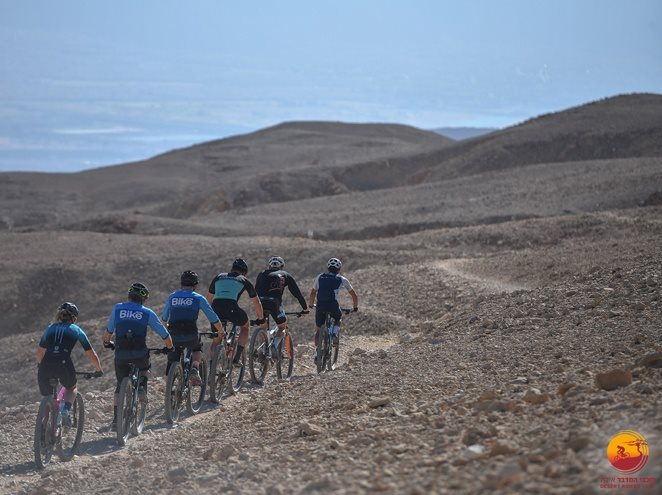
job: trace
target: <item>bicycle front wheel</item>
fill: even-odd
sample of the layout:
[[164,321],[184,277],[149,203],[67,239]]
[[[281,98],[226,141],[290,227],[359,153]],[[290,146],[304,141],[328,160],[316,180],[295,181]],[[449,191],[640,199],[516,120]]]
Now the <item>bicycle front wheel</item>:
[[117,441],[120,446],[124,446],[129,436],[132,420],[135,414],[134,412],[133,395],[133,388],[130,377],[124,377],[121,383],[118,396],[117,415],[117,423],[116,427],[117,431]]
[[82,438],[85,421],[85,414],[84,403],[82,395],[77,392],[69,414],[72,421],[72,426],[70,427],[63,425],[61,431],[61,447],[59,453],[59,457],[64,461],[71,460],[75,454]]
[[41,401],[36,420],[34,436],[34,445],[35,463],[38,469],[43,469],[49,464],[55,447],[56,437],[55,423],[56,419],[55,403],[50,396],[45,396]]
[[204,378],[207,376],[207,362],[203,355],[198,365],[199,374],[202,379],[195,383],[189,378],[189,382],[186,406],[187,410],[190,414],[196,414],[201,408],[206,392],[206,382]]
[[176,362],[171,365],[167,376],[165,392],[165,417],[167,422],[171,424],[179,419],[182,405],[184,382],[183,371],[180,363]]
[[269,367],[268,350],[269,341],[267,331],[261,328],[256,328],[251,338],[249,349],[249,369],[252,381],[259,385],[263,385]]
[[289,380],[292,375],[294,363],[294,347],[293,340],[288,331],[279,346],[277,363],[276,365],[277,377],[281,380]]

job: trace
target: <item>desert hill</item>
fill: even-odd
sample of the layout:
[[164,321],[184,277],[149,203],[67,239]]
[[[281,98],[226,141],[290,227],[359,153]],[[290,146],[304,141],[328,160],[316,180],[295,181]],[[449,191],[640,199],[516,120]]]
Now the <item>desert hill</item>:
[[[73,174],[0,174],[0,203],[6,228],[0,232],[0,313],[0,391],[4,399],[0,437],[0,493],[218,493],[468,493],[600,493],[601,479],[619,476],[605,456],[606,446],[618,430],[633,429],[644,435],[653,454],[640,476],[662,479],[662,425],[661,268],[662,208],[661,95],[619,96],[545,116],[470,141],[454,142],[407,126],[296,122],[168,153],[146,161]],[[201,274],[200,291],[238,255],[247,258],[251,280],[271,255],[280,253],[305,294],[331,255],[343,259],[343,271],[360,294],[360,310],[343,320],[339,368],[318,376],[312,362],[312,317],[289,321],[296,345],[294,378],[279,383],[271,371],[264,388],[248,384],[242,392],[170,426],[163,420],[164,358],[154,358],[146,432],[119,449],[108,430],[114,385],[112,352],[100,351],[106,374],[101,379],[82,383],[88,414],[80,455],[69,463],[56,462],[44,472],[35,471],[31,447],[38,399],[33,361],[38,339],[60,302],[71,299],[81,307],[80,323],[97,347],[113,304],[123,299],[129,282],[140,279],[152,289],[148,305],[159,311],[185,268]],[[74,355],[80,369],[89,367],[79,347]],[[296,309],[298,304],[286,293],[285,308]]]

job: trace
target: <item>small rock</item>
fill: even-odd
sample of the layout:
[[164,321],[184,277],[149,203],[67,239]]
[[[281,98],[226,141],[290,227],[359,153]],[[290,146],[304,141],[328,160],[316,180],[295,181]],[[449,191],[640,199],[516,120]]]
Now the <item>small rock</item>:
[[167,479],[173,483],[180,483],[184,481],[188,478],[188,473],[184,467],[181,467],[174,469],[167,472]]
[[301,422],[298,428],[298,432],[299,436],[313,436],[321,434],[323,432],[319,426],[309,423],[305,422]]
[[613,390],[620,387],[624,387],[630,385],[632,382],[632,372],[629,370],[622,370],[618,369],[605,373],[600,373],[595,376],[595,382],[598,388],[605,390]]
[[549,395],[546,393],[541,393],[541,391],[535,388],[532,388],[527,391],[523,397],[523,401],[533,404],[543,404],[549,400]]
[[482,401],[493,400],[497,397],[497,392],[493,389],[489,389],[482,392],[478,399],[478,401]]
[[229,444],[225,444],[218,450],[217,457],[218,460],[225,461],[229,458],[233,456],[237,455],[238,451],[237,448]]
[[516,378],[509,383],[514,384],[528,384],[529,382],[529,381],[527,377],[521,377],[521,376]]
[[499,455],[508,455],[513,454],[517,452],[517,446],[510,442],[501,440],[496,442],[492,445],[489,454],[490,458],[491,457]]
[[383,397],[374,399],[368,403],[369,408],[374,408],[381,407],[387,405],[391,402],[391,398],[387,396]]
[[639,359],[636,364],[637,366],[641,366],[653,368],[662,368],[662,352],[657,352],[655,353],[649,354]]
[[144,459],[140,458],[133,458],[130,464],[131,467],[136,468],[141,468],[145,466],[145,462]]
[[557,390],[557,394],[561,396],[564,396],[571,388],[575,386],[575,384],[571,383],[564,383],[560,384]]
[[351,355],[356,356],[364,355],[368,352],[367,351],[361,348],[357,347],[352,351]]

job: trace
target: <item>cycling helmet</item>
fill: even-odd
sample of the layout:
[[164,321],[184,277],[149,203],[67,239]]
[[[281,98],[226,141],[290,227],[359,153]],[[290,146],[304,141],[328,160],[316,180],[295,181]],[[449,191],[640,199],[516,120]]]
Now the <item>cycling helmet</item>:
[[76,317],[80,314],[79,313],[77,306],[75,304],[68,302],[63,302],[58,308],[58,310],[63,310],[69,313],[71,316]]
[[129,287],[128,292],[130,294],[134,294],[139,295],[142,299],[147,299],[149,295],[149,291],[147,287],[143,284],[138,282],[135,282]]
[[328,259],[327,266],[329,269],[333,268],[337,270],[340,270],[342,263],[339,259],[335,258]]
[[199,277],[197,273],[193,271],[187,270],[182,273],[180,279],[181,285],[189,287],[196,286],[199,282]]
[[269,268],[282,269],[284,266],[284,261],[282,257],[278,256],[274,256],[269,259],[268,264]]
[[248,271],[248,266],[245,260],[241,258],[236,258],[238,259],[235,259],[232,265],[232,271],[234,271],[245,275]]

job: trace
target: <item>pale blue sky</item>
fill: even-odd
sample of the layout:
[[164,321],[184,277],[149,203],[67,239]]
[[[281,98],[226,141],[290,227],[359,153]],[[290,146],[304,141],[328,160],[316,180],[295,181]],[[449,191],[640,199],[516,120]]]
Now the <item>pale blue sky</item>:
[[336,120],[352,122],[397,122],[427,129],[449,126],[508,126],[527,118],[612,95],[629,92],[662,92],[662,3],[658,0],[455,1],[427,0],[388,1],[366,0],[305,1],[119,0],[108,2],[88,0],[0,0],[0,170],[73,170],[145,158],[176,147],[253,130],[288,120]]

